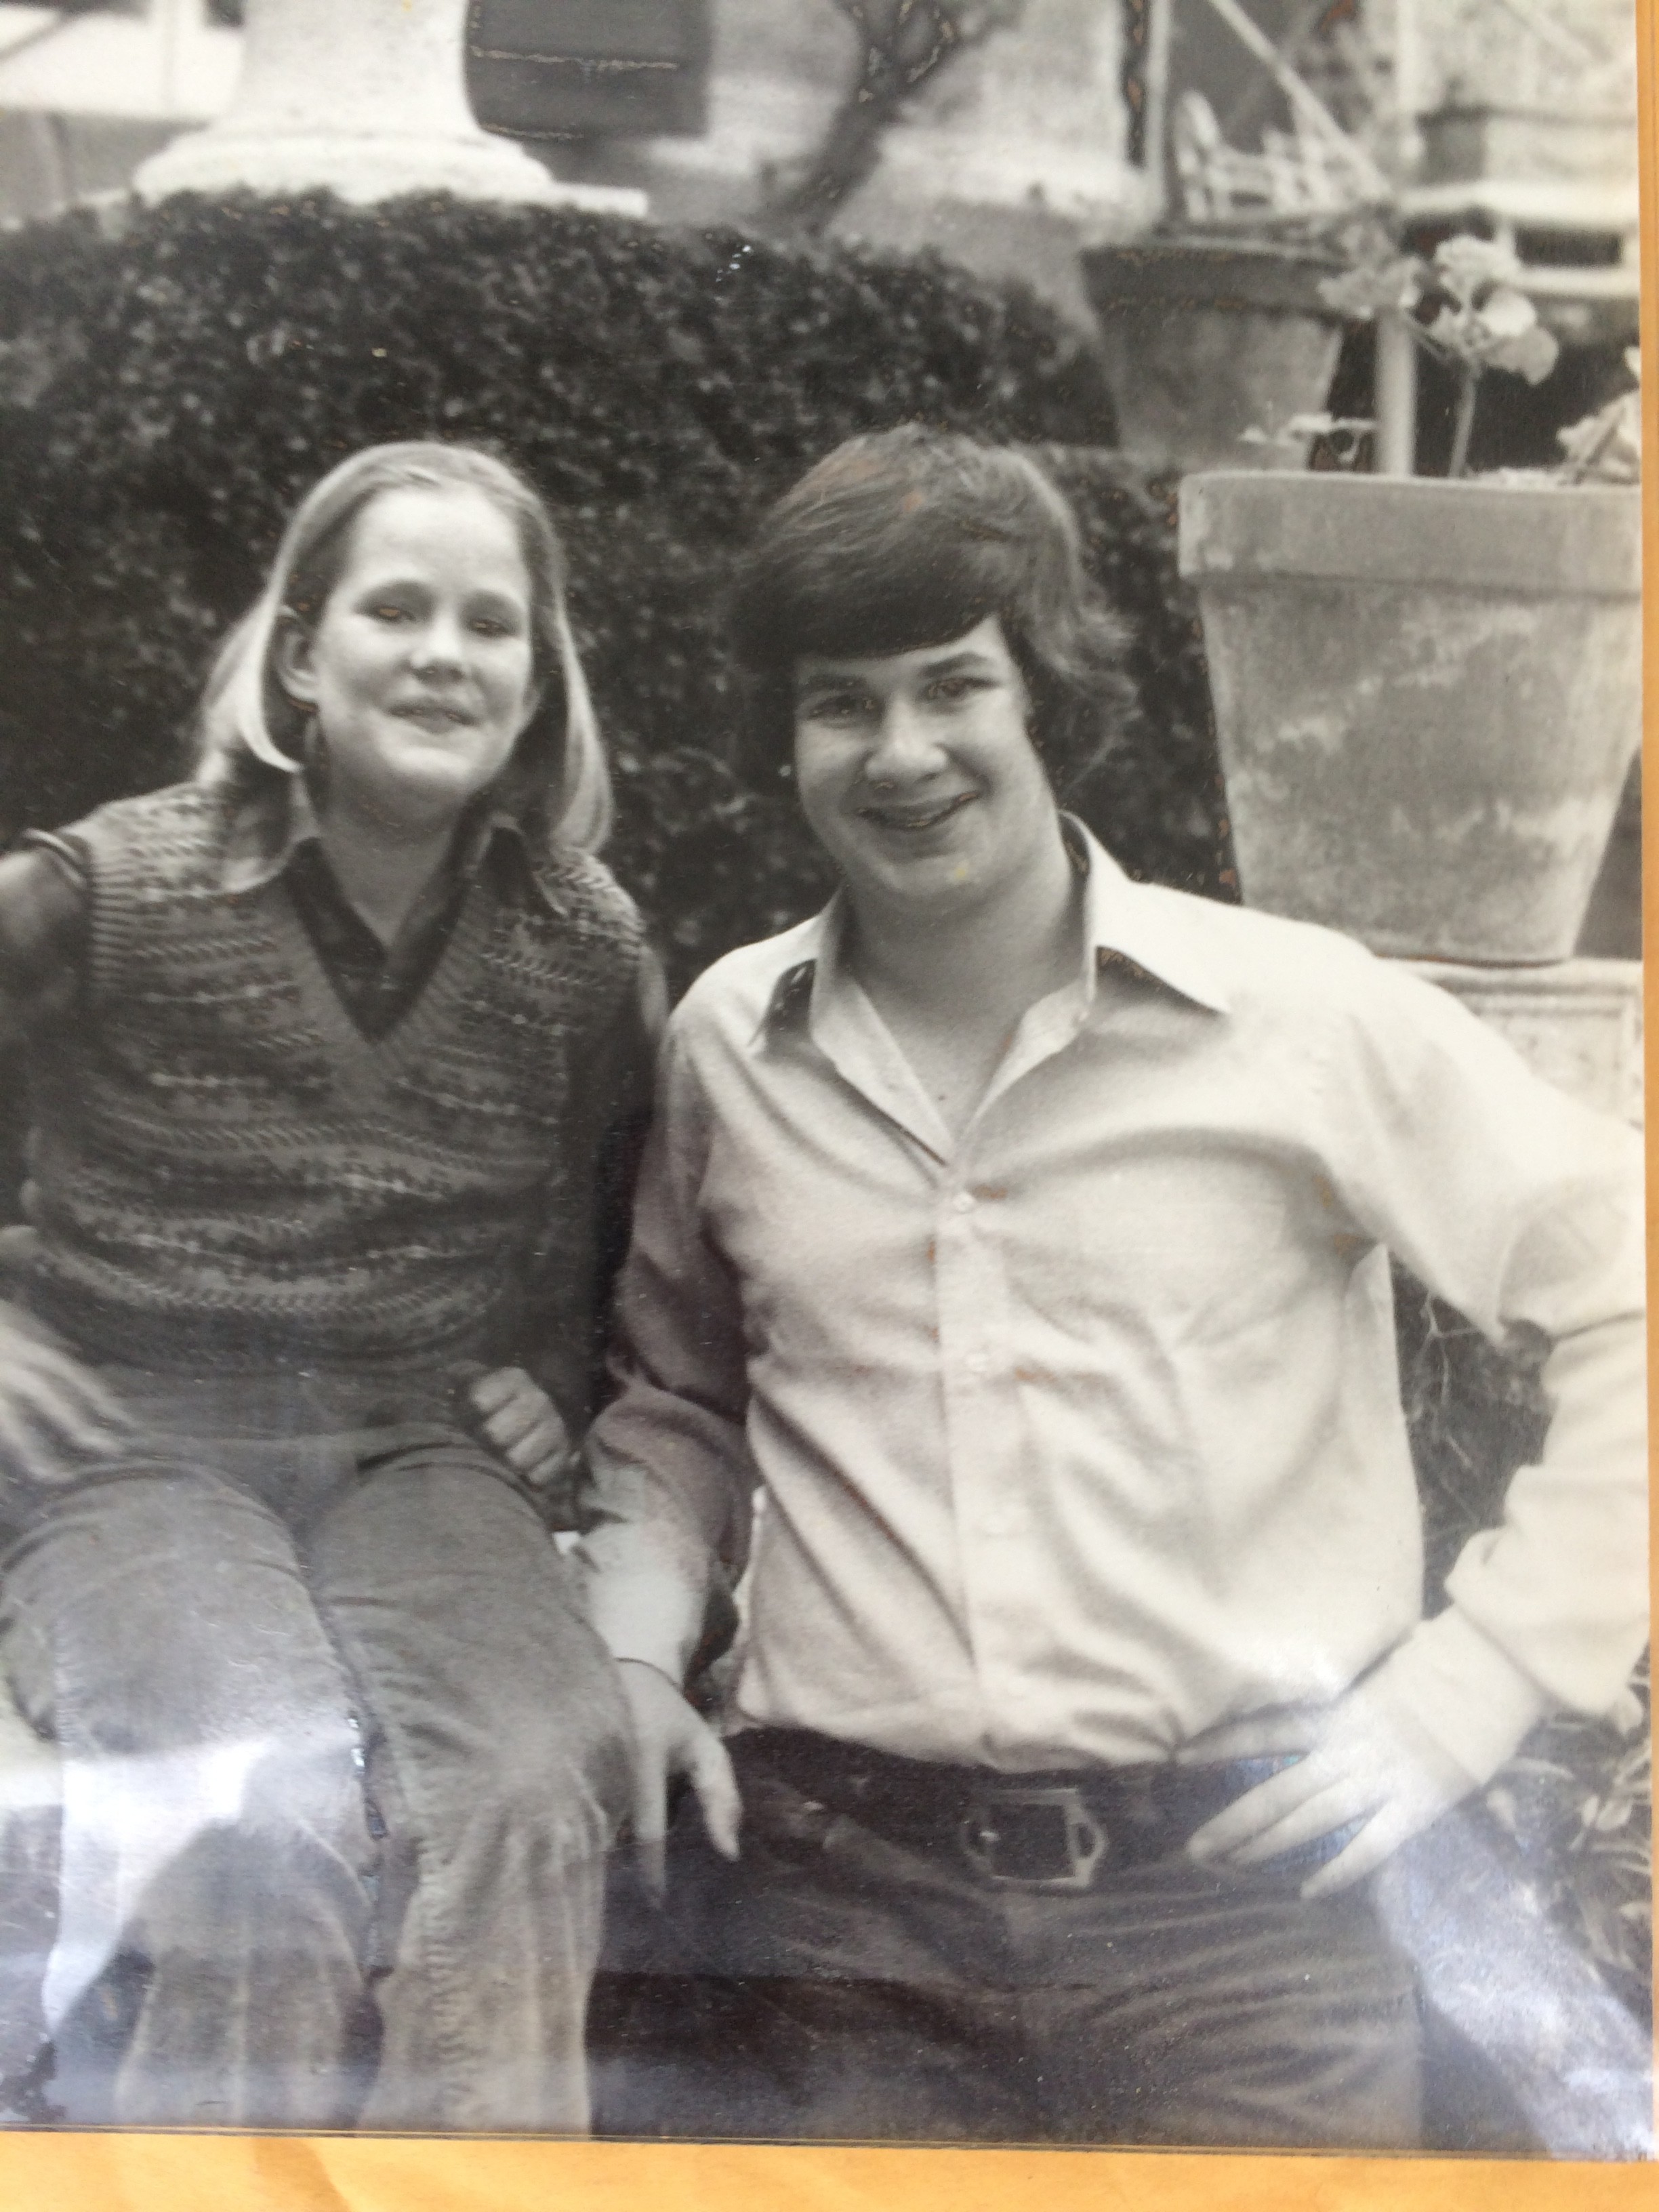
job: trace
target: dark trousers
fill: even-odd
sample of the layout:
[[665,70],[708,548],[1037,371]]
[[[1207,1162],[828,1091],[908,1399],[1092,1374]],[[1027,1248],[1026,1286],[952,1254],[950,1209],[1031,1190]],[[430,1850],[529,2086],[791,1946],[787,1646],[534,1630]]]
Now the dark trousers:
[[741,1862],[729,1868],[706,1846],[695,1805],[682,1806],[673,1839],[670,1907],[659,1917],[620,1893],[592,2022],[598,2127],[606,2134],[921,2141],[1024,2142],[1410,2148],[1420,2140],[1419,2027],[1412,1969],[1383,1937],[1363,1893],[1307,1904],[1296,1893],[1301,1875],[1204,1871],[1176,1855],[1101,1873],[1089,1890],[1064,1893],[988,1887],[948,1838],[901,1842],[843,1814],[829,1822],[805,1815],[798,1770],[786,1785],[739,1737],[734,1744],[747,1808]]
[[276,1376],[195,1386],[123,1376],[119,1389],[149,1434],[131,1460],[43,1492],[0,1580],[0,1658],[27,1718],[61,1747],[64,1773],[61,1911],[43,1993],[59,2066],[46,2091],[74,2121],[582,2130],[588,2117],[583,2034],[587,1985],[599,1948],[605,1849],[625,1796],[626,1716],[614,1669],[533,1507],[479,1445],[435,1422],[386,1425],[363,1391]]

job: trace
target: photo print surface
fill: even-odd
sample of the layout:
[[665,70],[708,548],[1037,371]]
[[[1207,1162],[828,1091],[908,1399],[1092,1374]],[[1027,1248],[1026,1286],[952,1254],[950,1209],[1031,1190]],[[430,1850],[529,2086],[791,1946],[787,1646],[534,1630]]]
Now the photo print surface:
[[21,2134],[100,2129],[1440,2154],[1614,2163],[1651,2156],[1650,1816],[1641,1175],[1640,470],[1635,16],[1620,0],[246,0],[0,10],[0,2123]]

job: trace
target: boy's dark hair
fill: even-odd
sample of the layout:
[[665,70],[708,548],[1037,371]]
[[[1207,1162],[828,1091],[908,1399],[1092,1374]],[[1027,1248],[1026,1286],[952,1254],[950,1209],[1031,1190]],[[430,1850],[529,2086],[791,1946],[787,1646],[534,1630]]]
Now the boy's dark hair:
[[996,615],[1033,702],[1031,738],[1058,796],[1065,798],[1084,781],[1109,750],[1133,692],[1121,668],[1126,631],[1085,573],[1076,523],[1063,496],[1033,461],[1019,453],[914,425],[847,440],[772,507],[737,568],[727,610],[735,653],[753,678],[748,737],[749,766],[757,777],[785,773],[793,743],[793,666],[804,654],[873,658],[950,641]]

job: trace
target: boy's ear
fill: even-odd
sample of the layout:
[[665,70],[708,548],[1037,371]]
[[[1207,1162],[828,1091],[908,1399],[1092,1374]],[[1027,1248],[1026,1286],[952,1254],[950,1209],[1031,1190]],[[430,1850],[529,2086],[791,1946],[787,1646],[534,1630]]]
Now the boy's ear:
[[318,690],[311,635],[302,624],[291,617],[283,622],[274,645],[273,666],[282,688],[297,705],[314,705]]

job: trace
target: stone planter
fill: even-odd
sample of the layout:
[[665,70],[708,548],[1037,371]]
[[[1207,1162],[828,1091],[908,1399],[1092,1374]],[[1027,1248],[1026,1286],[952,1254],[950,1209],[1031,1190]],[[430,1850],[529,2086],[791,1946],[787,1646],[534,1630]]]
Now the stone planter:
[[1639,501],[1634,489],[1217,472],[1182,484],[1181,568],[1199,591],[1231,827],[1243,896],[1249,903],[1346,930],[1383,953],[1481,963],[1563,961],[1573,953],[1640,727]]
[[481,129],[471,113],[464,82],[469,0],[246,0],[241,70],[230,107],[204,130],[185,133],[138,167],[132,182],[138,198],[154,203],[185,191],[216,195],[243,190],[276,198],[325,188],[354,204],[367,204],[410,193],[445,192],[488,203],[573,205],[623,216],[644,216],[646,198],[639,192],[562,183],[522,148]]
[[1202,468],[1301,469],[1305,450],[1292,443],[1240,443],[1248,430],[1277,433],[1291,416],[1323,408],[1341,339],[1341,319],[1319,298],[1319,280],[1340,272],[1334,258],[1255,240],[1145,240],[1085,252],[1081,264],[1119,410],[1121,441],[1139,458],[1171,462],[1182,471]]

